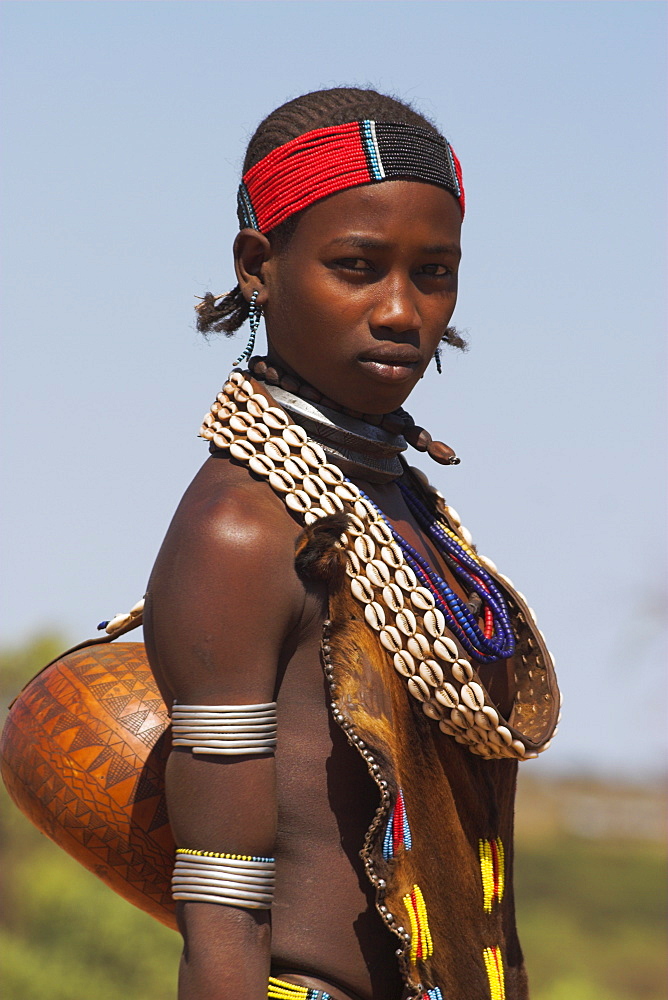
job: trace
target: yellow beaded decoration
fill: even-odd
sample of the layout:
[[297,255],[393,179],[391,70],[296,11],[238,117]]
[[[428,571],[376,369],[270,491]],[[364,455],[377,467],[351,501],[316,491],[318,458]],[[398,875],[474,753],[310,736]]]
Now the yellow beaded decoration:
[[479,844],[479,852],[483,892],[483,905],[486,913],[491,913],[494,902],[501,902],[504,889],[504,851],[501,838],[497,838],[493,841],[480,839]]
[[407,894],[402,898],[409,916],[411,927],[411,942],[410,961],[414,964],[417,960],[430,957],[433,953],[433,943],[429,926],[426,906],[423,895],[419,886],[415,884],[411,893]]
[[506,997],[503,964],[500,947],[487,947],[483,951],[483,956],[489,981],[490,995],[491,1000],[505,1000]]
[[209,852],[200,850],[196,850],[188,848],[176,848],[176,855],[185,854],[229,860],[254,861],[273,861],[273,859],[269,858],[227,853]]
[[307,987],[289,983],[270,977],[268,989],[268,1000],[302,1000],[306,1000],[309,991]]

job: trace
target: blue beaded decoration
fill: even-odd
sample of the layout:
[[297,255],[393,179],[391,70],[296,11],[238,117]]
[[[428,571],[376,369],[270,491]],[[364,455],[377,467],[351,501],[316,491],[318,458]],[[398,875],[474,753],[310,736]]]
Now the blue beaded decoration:
[[398,485],[409,508],[420,525],[430,537],[456,577],[470,590],[474,591],[491,612],[493,623],[492,635],[488,637],[478,623],[477,617],[465,601],[460,598],[418,552],[396,531],[376,504],[360,490],[362,496],[369,502],[391,531],[395,541],[401,548],[405,559],[422,585],[433,594],[437,606],[445,616],[449,629],[469,654],[479,662],[488,663],[511,657],[515,649],[515,640],[505,599],[492,578],[480,563],[467,553],[457,541],[444,531],[442,525],[406,485],[399,481]]

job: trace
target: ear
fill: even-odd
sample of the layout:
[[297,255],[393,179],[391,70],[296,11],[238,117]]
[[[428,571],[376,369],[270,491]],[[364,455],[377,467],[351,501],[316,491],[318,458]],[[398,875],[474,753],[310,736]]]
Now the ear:
[[233,249],[236,275],[241,290],[246,300],[250,301],[254,292],[258,292],[257,304],[261,306],[265,304],[267,299],[264,274],[265,265],[273,255],[270,243],[266,236],[254,229],[244,228],[238,234],[233,245]]

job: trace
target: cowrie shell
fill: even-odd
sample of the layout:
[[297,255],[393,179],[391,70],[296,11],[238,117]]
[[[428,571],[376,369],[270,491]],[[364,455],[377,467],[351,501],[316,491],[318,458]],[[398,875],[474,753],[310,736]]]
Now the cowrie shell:
[[346,571],[352,576],[356,576],[360,574],[361,570],[361,563],[359,558],[353,549],[348,549],[346,555],[346,560],[347,564]]
[[518,755],[523,757],[526,753],[526,749],[524,745],[521,741],[517,740],[512,740],[511,747],[515,750]]
[[411,593],[410,598],[413,605],[420,610],[426,610],[434,608],[435,604],[435,599],[432,593],[424,587],[416,587]]
[[381,520],[376,520],[370,524],[369,530],[371,535],[379,544],[388,546],[393,540],[393,536],[391,530],[385,522]]
[[371,503],[363,497],[359,497],[361,498],[355,502],[354,507],[356,515],[363,519],[369,518],[371,521],[375,521],[378,516],[377,511]]
[[401,650],[396,653],[394,657],[394,665],[396,670],[404,676],[409,677],[416,673],[416,663],[413,657],[405,650]]
[[395,582],[403,589],[409,591],[417,586],[417,579],[413,571],[410,566],[405,565],[396,570],[395,576]]
[[458,656],[458,650],[456,645],[453,640],[448,637],[443,637],[434,640],[433,647],[435,652],[438,657],[446,662],[454,662]]
[[282,438],[273,437],[264,444],[264,452],[267,456],[276,461],[282,462],[290,456],[290,449],[288,445]]
[[309,495],[315,499],[319,498],[326,492],[327,488],[320,478],[312,475],[308,475],[303,479],[302,487]]
[[311,508],[312,505],[310,497],[303,490],[297,489],[286,493],[285,500],[286,506],[295,511],[302,513]]
[[385,625],[385,611],[380,603],[374,601],[365,605],[364,610],[365,618],[368,624],[373,628],[378,631]]
[[290,447],[299,448],[308,441],[308,437],[306,432],[301,426],[292,424],[282,430],[282,437]]
[[[330,463],[325,463],[318,472],[323,481],[330,485],[342,484],[345,477],[338,467]],[[351,482],[345,485],[347,485],[354,489],[358,489]]]
[[451,736],[455,736],[458,730],[447,720],[445,719],[439,722],[439,729],[444,733]]
[[491,572],[496,574],[498,572],[496,564],[492,560],[487,557],[478,555],[479,562],[487,569]]
[[473,546],[473,539],[471,534],[469,530],[463,526],[459,524],[458,531],[461,537],[469,547]]
[[217,414],[217,418],[222,421],[226,421],[239,412],[238,408],[234,402],[230,401],[220,407]]
[[483,706],[481,711],[487,719],[491,727],[494,729],[498,726],[500,721],[499,716],[495,709],[490,706]]
[[396,624],[400,631],[407,636],[412,636],[416,633],[417,627],[417,620],[411,609],[405,608],[396,613]]
[[417,633],[409,639],[408,638],[407,647],[410,653],[418,659],[423,660],[431,656],[431,651],[429,643],[425,636],[421,633]]
[[214,433],[208,426],[202,425],[200,429],[199,436],[207,440],[212,440]]
[[207,413],[203,419],[202,424],[203,427],[211,427],[216,420],[211,412]]
[[223,391],[222,391],[216,395],[216,401],[222,405],[226,405],[226,404],[230,403],[230,399],[228,395]]
[[255,444],[264,444],[271,436],[269,429],[263,423],[256,423],[255,425],[249,428],[246,434],[248,440]]
[[244,379],[239,387],[248,394],[249,398],[255,395],[255,390],[253,385],[248,379]]
[[357,536],[354,540],[354,548],[360,558],[366,561],[373,559],[375,552],[375,543],[365,534]]
[[232,396],[235,401],[242,404],[246,403],[249,399],[250,395],[247,390],[244,389],[243,386],[240,386],[233,391]]
[[460,729],[464,729],[468,728],[467,721],[459,710],[456,708],[451,710],[450,715],[450,719],[452,723]]
[[460,695],[462,701],[467,707],[475,712],[481,710],[485,703],[484,692],[482,688],[478,683],[473,681],[463,685]]
[[327,512],[320,507],[314,506],[311,507],[309,513],[313,514],[314,520],[316,520],[328,516],[328,512]]
[[261,419],[264,412],[270,405],[266,398],[258,393],[253,393],[247,403],[247,411],[253,416]]
[[409,678],[407,684],[408,689],[412,696],[422,702],[428,701],[430,698],[430,692],[429,687],[423,679],[417,675],[416,675]]
[[434,720],[439,721],[443,718],[444,712],[442,707],[432,702],[424,702],[422,706],[423,712],[430,718]]
[[351,580],[351,591],[356,598],[362,602],[369,603],[374,600],[374,590],[371,584],[365,576],[359,575]]
[[311,470],[307,464],[299,457],[293,456],[285,460],[284,467],[287,472],[295,478],[301,479],[310,474]]
[[359,497],[359,490],[353,483],[338,483],[334,484],[329,480],[325,480],[322,469],[320,472],[320,477],[328,483],[328,485],[334,485],[334,493],[342,500],[348,502],[354,502],[357,497]]
[[395,654],[395,663],[396,657],[402,649],[402,639],[398,630],[393,626],[388,625],[380,631],[379,637],[383,646],[391,652]]
[[221,431],[223,428],[223,426],[218,420],[214,421],[210,424],[210,429],[215,432]]
[[461,683],[466,684],[473,676],[473,671],[470,664],[467,660],[461,658],[451,665],[452,676]]
[[431,608],[425,612],[423,619],[425,629],[433,638],[440,638],[443,634],[445,630],[445,617],[439,608]]
[[461,519],[456,509],[448,505],[445,506],[445,511],[450,520],[458,527],[461,523]]
[[252,455],[256,454],[256,449],[251,443],[245,440],[234,441],[230,446],[230,454],[239,461],[247,461]]
[[401,589],[395,584],[389,584],[384,587],[382,594],[383,599],[388,607],[393,611],[396,612],[402,609],[404,605],[404,599]]
[[276,469],[274,463],[267,455],[258,454],[251,457],[249,461],[249,466],[253,472],[259,475],[267,476]]
[[228,383],[232,383],[234,387],[241,385],[245,381],[243,375],[237,371],[233,371],[228,378]]
[[456,708],[459,702],[459,696],[457,691],[452,684],[445,682],[435,691],[435,699],[441,704],[448,708]]
[[269,483],[274,489],[280,492],[286,492],[295,490],[296,486],[295,480],[293,478],[288,472],[283,469],[279,469],[269,474]]
[[281,431],[288,426],[290,422],[289,419],[285,413],[276,407],[268,406],[263,415],[264,423],[270,428]]
[[215,446],[221,449],[225,449],[229,447],[233,440],[233,433],[226,428],[220,430],[220,432],[213,434],[212,440]]
[[419,670],[420,676],[432,687],[437,688],[443,683],[444,679],[443,670],[436,661],[432,659],[424,660],[420,665]]
[[492,728],[492,724],[483,710],[479,710],[481,711],[476,711],[474,716],[476,727],[482,730],[488,731]]
[[321,496],[319,501],[321,506],[327,514],[334,514],[343,511],[344,507],[343,502],[340,498],[333,493],[327,492]]
[[351,535],[358,536],[365,534],[366,530],[365,524],[353,514],[348,514],[348,530]]
[[400,548],[396,543],[392,542],[391,544],[383,545],[381,552],[381,559],[394,569],[398,569],[403,566],[403,555]]
[[365,571],[368,577],[375,586],[381,587],[390,582],[390,574],[389,570],[385,564],[379,560],[374,559],[368,562]]
[[247,429],[255,423],[254,418],[246,412],[239,412],[232,415],[229,419],[229,427],[237,433],[242,434],[246,433]]
[[323,464],[327,464],[327,458],[323,449],[316,442],[309,442],[301,447],[301,456],[306,463],[311,467],[316,468]]
[[317,509],[310,508],[312,509],[303,512],[303,519],[306,526],[310,526],[318,520],[318,515],[316,512]]
[[467,728],[472,728],[474,725],[474,715],[470,708],[461,702],[457,705],[457,710],[462,716],[466,721]]
[[501,725],[496,727],[496,732],[507,746],[511,745],[513,741],[512,735],[510,731],[507,727]]

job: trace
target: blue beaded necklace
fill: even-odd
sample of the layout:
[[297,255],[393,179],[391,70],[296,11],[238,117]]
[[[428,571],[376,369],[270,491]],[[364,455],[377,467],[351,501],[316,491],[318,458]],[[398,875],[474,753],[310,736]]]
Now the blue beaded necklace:
[[406,561],[422,585],[433,594],[437,606],[444,614],[450,630],[470,655],[480,662],[489,663],[510,657],[515,650],[515,639],[506,602],[492,578],[474,556],[468,553],[452,534],[448,533],[422,502],[405,484],[397,482],[410,511],[434,543],[457,578],[480,597],[485,620],[484,630],[479,626],[477,617],[465,601],[460,598],[418,552],[393,528],[380,508],[360,489],[361,494],[373,507],[389,528]]

